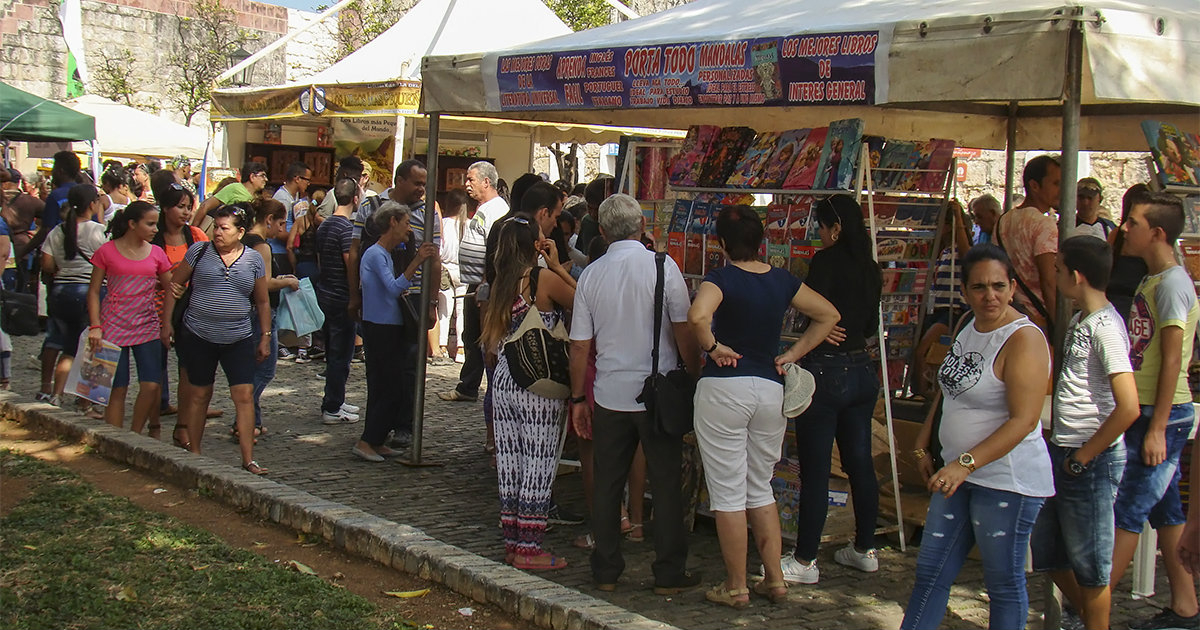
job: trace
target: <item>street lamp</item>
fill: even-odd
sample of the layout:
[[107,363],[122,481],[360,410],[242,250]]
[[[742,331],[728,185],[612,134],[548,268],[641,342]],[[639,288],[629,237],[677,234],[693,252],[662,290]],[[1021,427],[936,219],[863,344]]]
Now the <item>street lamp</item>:
[[[230,79],[232,84],[237,87],[244,87],[250,85],[253,64],[250,64],[233,75]],[[232,68],[243,62],[251,56],[250,52],[245,50],[242,46],[238,45],[237,48],[228,54],[230,65],[229,67]]]

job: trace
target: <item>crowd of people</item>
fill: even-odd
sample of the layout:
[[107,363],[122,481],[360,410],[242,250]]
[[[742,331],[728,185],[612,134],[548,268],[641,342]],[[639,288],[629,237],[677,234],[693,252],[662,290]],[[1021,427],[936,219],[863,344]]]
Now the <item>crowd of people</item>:
[[[178,359],[176,445],[200,453],[218,364],[223,369],[236,412],[232,428],[247,472],[267,474],[254,458],[255,438],[266,432],[261,398],[281,359],[326,360],[320,421],[333,426],[365,421],[350,455],[375,464],[399,455],[412,444],[418,364],[462,362],[457,386],[438,395],[447,402],[475,403],[488,378],[483,410],[496,477],[506,562],[525,570],[557,570],[569,564],[544,545],[548,523],[563,513],[552,497],[564,430],[575,434],[583,462],[590,531],[574,543],[590,551],[590,570],[598,590],[615,590],[625,567],[621,541],[654,540],[654,592],[668,596],[699,585],[702,576],[687,567],[682,437],[663,428],[645,397],[647,375],[683,370],[695,381],[693,424],[727,575],[704,595],[715,604],[745,608],[753,593],[780,603],[794,584],[816,584],[834,443],[852,490],[855,534],[833,561],[864,573],[875,573],[879,489],[872,451],[872,415],[882,388],[870,352],[877,334],[883,283],[860,205],[846,194],[815,201],[813,215],[821,244],[804,281],[761,260],[764,223],[749,206],[725,206],[715,218],[715,233],[729,263],[696,280],[694,295],[675,261],[653,251],[640,204],[603,178],[575,188],[527,173],[507,187],[487,160],[469,166],[465,190],[428,199],[426,165],[411,159],[398,165],[390,189],[370,192],[363,162],[345,157],[323,199],[308,192],[312,168],[298,161],[272,194],[262,164],[248,162],[235,180],[201,201],[184,159],[160,169],[111,165],[93,185],[71,152],[55,156],[54,187],[39,205],[5,196],[0,252],[12,224],[40,226],[13,258],[41,249],[40,270],[51,279],[40,399],[61,403],[73,356],[106,340],[122,349],[103,419],[123,427],[131,364],[140,382],[129,425],[157,436],[161,417],[172,413],[166,355],[173,348]],[[1086,629],[1108,628],[1112,586],[1121,581],[1145,521],[1156,528],[1172,590],[1170,607],[1135,628],[1196,627],[1197,605],[1193,574],[1200,563],[1196,500],[1189,519],[1180,502],[1180,458],[1194,419],[1186,376],[1200,311],[1193,283],[1173,255],[1185,218],[1178,198],[1135,187],[1124,196],[1120,225],[1098,216],[1103,187],[1091,177],[1080,180],[1077,234],[1059,246],[1056,216],[1061,174],[1053,156],[1039,156],[1024,167],[1025,202],[1007,212],[988,194],[950,210],[935,270],[929,329],[915,354],[934,369],[914,382],[929,398],[929,415],[911,454],[932,495],[903,628],[938,628],[954,581],[972,546],[980,549],[993,627],[1024,627],[1029,610],[1023,558],[1031,545],[1035,570],[1049,572]],[[771,483],[790,415],[794,415],[800,490],[795,546],[785,553]],[[281,342],[277,316],[281,292],[297,291],[308,277],[325,321],[322,331]],[[806,330],[781,353],[779,325],[789,307],[809,319]],[[805,370],[812,380],[811,402],[798,414],[789,413],[792,376]],[[345,399],[350,365],[365,360],[365,410]],[[1042,391],[1052,392],[1054,413],[1048,444],[1041,423]],[[1072,299],[1077,312],[1069,322],[1054,321],[1058,294]],[[1055,361],[1047,341],[1057,326],[1065,326],[1064,355]],[[747,568],[751,535],[763,564],[752,587]],[[642,498],[647,478],[653,487],[653,524],[646,528]],[[541,331],[541,350],[516,347],[530,330]],[[952,338],[942,357],[927,357],[944,334]],[[424,334],[429,356],[418,357]],[[20,282],[5,270],[6,287]]]

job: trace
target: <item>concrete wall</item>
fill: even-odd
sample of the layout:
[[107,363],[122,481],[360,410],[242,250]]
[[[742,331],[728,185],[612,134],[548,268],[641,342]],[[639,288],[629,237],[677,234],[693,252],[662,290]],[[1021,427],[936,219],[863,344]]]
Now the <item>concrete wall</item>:
[[[303,79],[329,67],[330,50],[334,47],[338,25],[337,17],[333,16],[310,30],[301,34],[287,43],[285,48],[287,56],[286,80],[290,82]],[[289,32],[299,30],[314,21],[319,14],[287,8]]]
[[[93,75],[105,55],[115,56],[127,48],[135,58],[131,70],[137,92],[133,97],[134,104],[150,111],[157,110],[180,123],[184,117],[168,96],[169,75],[164,68],[175,37],[178,16],[194,16],[193,3],[188,0],[82,0],[86,60]],[[46,98],[61,99],[65,97],[66,49],[57,15],[58,4],[53,0],[8,0],[0,13],[0,79],[22,89]],[[257,33],[258,39],[245,47],[252,52],[288,32],[288,9],[247,0],[223,0],[225,6],[235,11],[239,26]],[[286,78],[285,53],[281,49],[255,66],[253,80],[255,85],[267,85],[281,82]],[[207,122],[207,113],[201,113],[192,120],[194,124]]]

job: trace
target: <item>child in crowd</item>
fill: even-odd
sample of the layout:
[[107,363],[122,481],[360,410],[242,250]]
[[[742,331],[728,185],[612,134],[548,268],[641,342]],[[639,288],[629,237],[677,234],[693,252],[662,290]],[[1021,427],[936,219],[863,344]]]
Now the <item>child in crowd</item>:
[[1125,254],[1143,257],[1150,271],[1139,285],[1128,320],[1131,355],[1141,414],[1126,432],[1127,463],[1115,503],[1115,532],[1112,585],[1119,583],[1134,554],[1144,522],[1155,528],[1171,588],[1171,604],[1153,618],[1132,624],[1131,630],[1150,630],[1162,628],[1196,628],[1200,623],[1194,579],[1184,568],[1176,552],[1185,522],[1179,487],[1181,454],[1195,418],[1186,370],[1192,355],[1192,344],[1200,312],[1192,279],[1176,262],[1173,248],[1184,226],[1185,217],[1180,197],[1158,192],[1134,200],[1128,218],[1122,225]]
[[1112,265],[1112,250],[1106,241],[1088,236],[1077,236],[1064,241],[1056,258],[1057,289],[1081,309],[1069,323],[1054,399],[1054,423],[1049,446],[1056,495],[1047,499],[1032,533],[1032,546],[1035,570],[1048,571],[1089,630],[1106,630],[1109,626],[1110,598],[1109,580],[1111,572],[1114,531],[1113,501],[1127,461],[1122,436],[1138,416],[1137,391],[1129,358],[1129,345],[1122,318],[1104,296]]

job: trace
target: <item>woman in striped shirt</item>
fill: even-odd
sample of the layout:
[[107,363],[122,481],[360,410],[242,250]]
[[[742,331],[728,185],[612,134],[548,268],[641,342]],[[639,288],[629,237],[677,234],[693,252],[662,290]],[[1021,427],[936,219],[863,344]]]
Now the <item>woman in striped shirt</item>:
[[[93,267],[87,298],[90,327],[88,337],[89,348],[95,352],[103,339],[122,348],[105,414],[106,423],[122,427],[129,379],[130,354],[137,364],[139,387],[131,422],[132,431],[140,433],[150,416],[153,406],[158,404],[162,365],[160,344],[169,342],[172,332],[169,316],[159,314],[155,301],[155,289],[170,282],[169,263],[163,251],[149,244],[157,232],[158,210],[148,202],[136,201],[117,212],[109,228],[112,240],[99,247],[91,258]],[[168,292],[164,311],[169,314],[175,298]],[[101,304],[100,292],[107,279],[107,295]]]
[[[249,223],[246,209],[228,204],[208,214],[214,220],[212,243],[194,243],[174,272],[172,281],[179,286],[191,281],[192,294],[177,339],[177,353],[189,386],[180,391],[180,418],[188,429],[192,452],[200,453],[205,426],[204,415],[212,396],[216,369],[219,362],[225,373],[236,410],[236,424],[243,468],[256,475],[266,474],[268,470],[253,460],[254,416],[253,382],[256,365],[269,355],[272,332],[265,261],[259,253],[241,242]],[[257,315],[260,334],[256,336],[251,321],[252,314]]]

